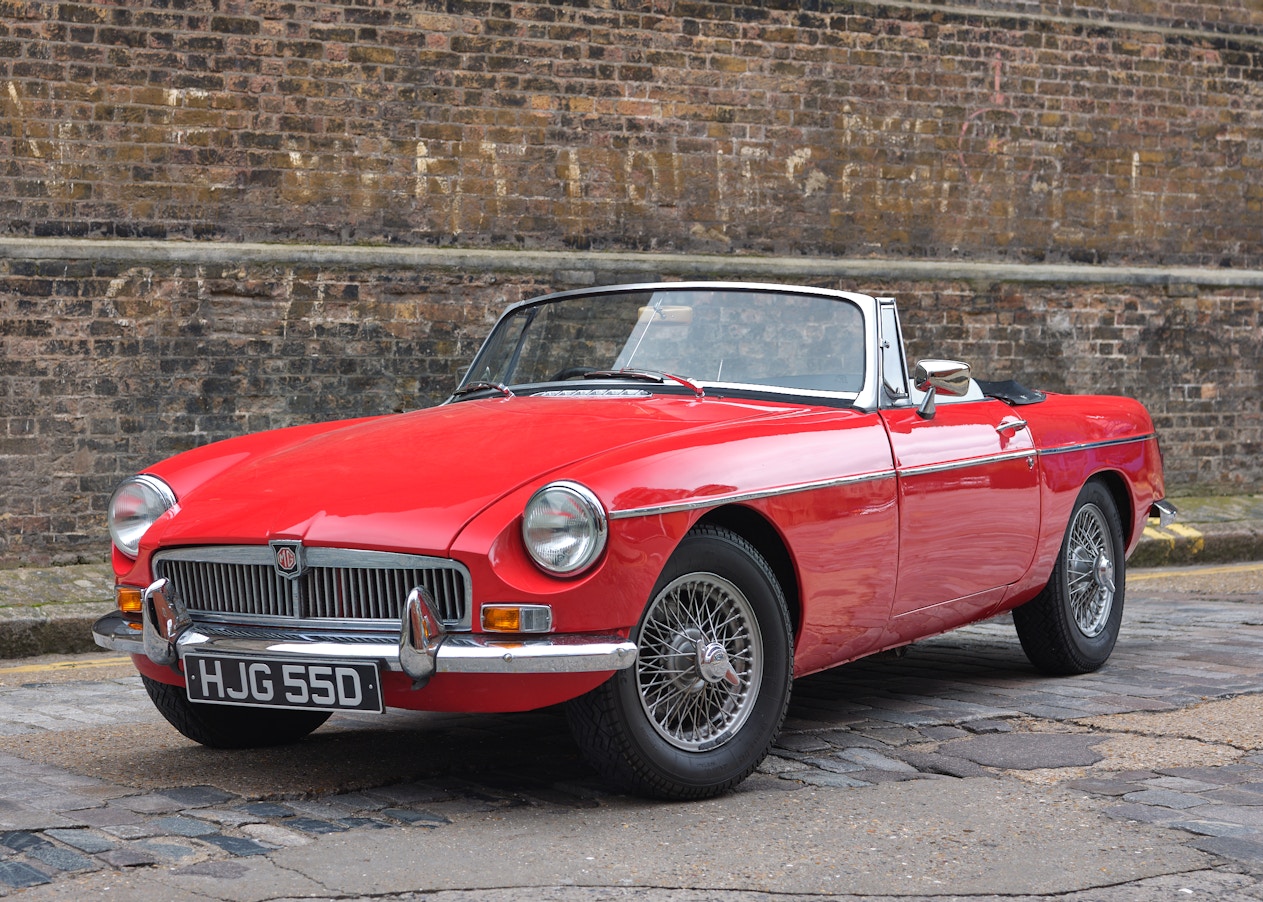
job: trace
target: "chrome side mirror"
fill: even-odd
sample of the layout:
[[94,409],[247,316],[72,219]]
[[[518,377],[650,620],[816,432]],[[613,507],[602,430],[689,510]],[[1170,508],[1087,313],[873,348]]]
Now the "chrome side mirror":
[[941,391],[955,397],[962,397],[969,393],[971,379],[969,365],[959,361],[931,359],[918,362],[914,374],[914,384],[917,389],[925,393],[925,397],[918,409],[918,414],[924,419],[932,419],[936,411],[935,397],[937,392]]

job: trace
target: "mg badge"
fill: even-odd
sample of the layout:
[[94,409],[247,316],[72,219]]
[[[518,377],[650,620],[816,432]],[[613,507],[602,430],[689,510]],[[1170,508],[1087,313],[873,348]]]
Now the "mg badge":
[[294,579],[302,575],[305,569],[304,549],[301,541],[278,540],[269,543],[272,550],[275,570],[282,577],[289,579]]

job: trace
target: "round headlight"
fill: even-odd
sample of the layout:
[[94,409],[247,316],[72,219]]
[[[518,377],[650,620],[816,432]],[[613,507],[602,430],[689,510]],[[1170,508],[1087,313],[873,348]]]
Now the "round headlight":
[[117,548],[129,557],[136,557],[141,539],[145,533],[160,516],[176,504],[175,494],[166,483],[156,477],[148,475],[139,475],[125,480],[115,491],[110,501],[108,515],[109,530],[113,541]]
[[607,532],[606,514],[599,500],[589,489],[575,482],[553,482],[538,490],[526,505],[522,525],[522,533],[527,552],[543,570],[560,575],[575,574],[589,567],[599,556],[605,545]]

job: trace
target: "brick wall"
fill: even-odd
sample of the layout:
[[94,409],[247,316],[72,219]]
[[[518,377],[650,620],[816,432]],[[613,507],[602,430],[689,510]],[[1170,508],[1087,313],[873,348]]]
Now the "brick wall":
[[901,310],[912,356],[940,356],[972,362],[982,378],[1016,378],[1030,385],[1060,391],[1127,395],[1142,400],[1153,416],[1164,450],[1169,490],[1175,493],[1263,491],[1263,289],[1257,288],[1213,288],[1192,286],[955,284],[899,285]]
[[[320,419],[411,408],[442,397],[504,303],[550,289],[633,278],[712,276],[826,284],[898,295],[917,355],[961,356],[989,377],[1017,376],[1047,388],[1134,394],[1156,414],[1175,490],[1263,490],[1263,178],[1263,14],[1253,2],[1046,0],[707,3],[507,2],[203,0],[157,3],[0,1],[0,234],[0,500],[0,566],[101,558],[106,548],[102,508],[116,479],[172,451],[242,432]],[[345,256],[369,245],[439,254],[375,264]],[[98,239],[158,239],[167,252],[96,252]],[[1031,272],[990,276],[987,266],[1008,263]]]
[[[525,274],[509,252],[463,272],[450,266],[320,266],[298,263],[145,263],[93,260],[0,261],[0,340],[0,565],[97,559],[105,553],[104,508],[116,481],[155,460],[214,439],[290,424],[416,408],[445,398],[501,308],[517,300],[559,288],[690,275],[709,264],[711,276],[764,279],[727,258],[677,258],[695,269],[628,270],[625,260],[578,253],[561,264],[528,260]],[[1045,389],[1130,394],[1147,403],[1162,434],[1171,486],[1178,491],[1263,489],[1263,287],[1155,286],[829,277],[810,260],[782,260],[778,279],[870,291],[899,297],[912,357],[945,356],[970,361],[981,378],[1016,378]]]
[[1263,183],[1251,177],[1263,155],[1263,11],[1246,0],[1224,3],[991,0],[988,4],[809,2],[639,4],[380,0],[376,3],[203,0],[138,6],[111,1],[0,3],[0,216],[13,234],[717,251],[1263,266]]
[[414,408],[441,399],[453,387],[455,370],[475,351],[502,300],[519,292],[495,287],[496,278],[372,271],[349,273],[304,267],[149,266],[73,261],[0,263],[0,318],[4,351],[0,390],[0,561],[70,561],[101,556],[105,505],[117,480],[146,463],[218,438],[297,423]]

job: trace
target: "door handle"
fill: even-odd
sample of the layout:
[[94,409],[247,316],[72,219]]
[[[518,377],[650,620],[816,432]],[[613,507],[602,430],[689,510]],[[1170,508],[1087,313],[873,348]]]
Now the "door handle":
[[997,433],[1003,433],[1008,430],[1019,431],[1027,428],[1028,424],[1026,420],[1017,419],[1003,422],[995,427]]

